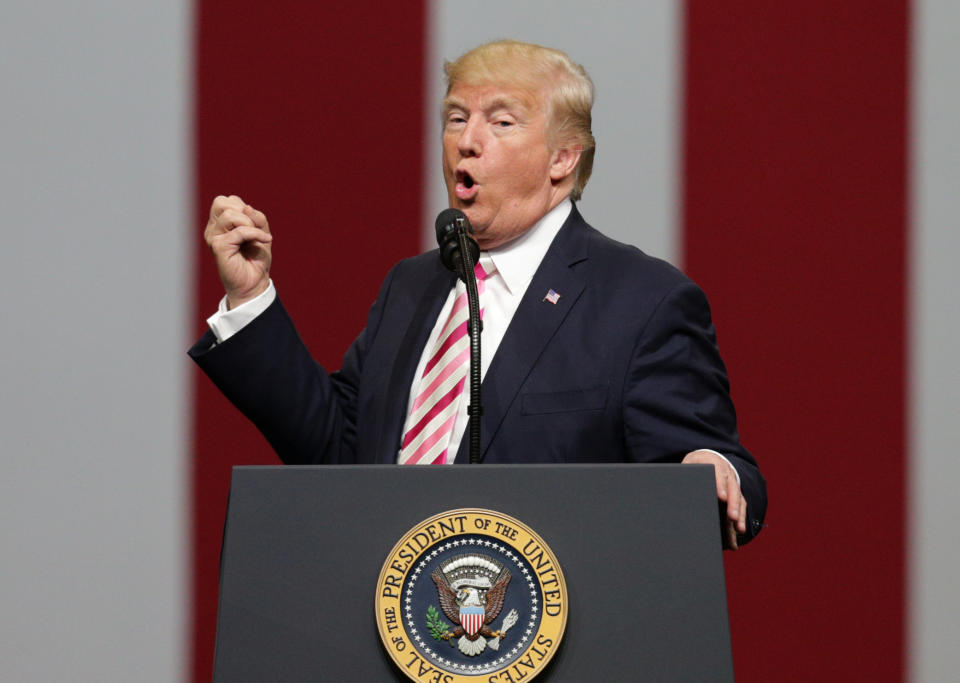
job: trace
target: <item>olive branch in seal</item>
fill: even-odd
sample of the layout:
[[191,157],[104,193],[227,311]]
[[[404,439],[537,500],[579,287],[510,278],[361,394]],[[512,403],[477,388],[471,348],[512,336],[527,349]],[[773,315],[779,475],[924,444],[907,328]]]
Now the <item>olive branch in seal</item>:
[[450,636],[449,625],[441,617],[437,609],[432,605],[427,607],[426,618],[426,624],[431,636],[436,640],[448,640]]

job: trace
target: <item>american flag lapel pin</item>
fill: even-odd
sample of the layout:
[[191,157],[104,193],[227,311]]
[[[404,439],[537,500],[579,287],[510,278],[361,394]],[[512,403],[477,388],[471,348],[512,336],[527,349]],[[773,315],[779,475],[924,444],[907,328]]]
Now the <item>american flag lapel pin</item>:
[[548,292],[543,299],[543,301],[556,305],[561,297],[561,295],[551,288]]

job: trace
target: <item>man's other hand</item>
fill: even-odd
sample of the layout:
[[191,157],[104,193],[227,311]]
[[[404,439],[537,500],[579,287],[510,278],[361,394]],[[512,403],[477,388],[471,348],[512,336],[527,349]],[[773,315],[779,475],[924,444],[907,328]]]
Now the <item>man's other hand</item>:
[[725,459],[710,451],[699,450],[688,453],[683,459],[682,463],[703,464],[712,464],[715,470],[718,499],[726,504],[726,517],[722,530],[723,548],[733,550],[738,550],[737,537],[737,532],[746,533],[746,514],[747,504],[739,486],[736,473],[731,465]]
[[215,197],[211,206],[210,217],[204,232],[205,240],[213,252],[220,278],[226,291],[228,308],[233,308],[254,298],[266,290],[269,283],[269,273],[272,257],[271,246],[272,238],[266,216],[246,203],[237,195]]

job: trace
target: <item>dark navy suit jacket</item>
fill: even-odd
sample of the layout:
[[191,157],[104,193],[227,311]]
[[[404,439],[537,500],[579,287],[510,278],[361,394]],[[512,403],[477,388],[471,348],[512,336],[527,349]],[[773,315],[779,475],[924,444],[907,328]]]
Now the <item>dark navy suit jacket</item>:
[[[673,266],[608,238],[587,225],[575,208],[554,240],[530,284],[487,371],[483,384],[482,449],[485,463],[673,463],[694,449],[709,448],[724,454],[737,469],[748,505],[747,541],[760,530],[766,506],[765,483],[751,454],[740,445],[725,368],[719,354],[707,301],[701,290]],[[227,397],[259,427],[285,463],[395,463],[413,377],[425,343],[454,280],[435,251],[399,262],[387,275],[364,329],[345,355],[341,370],[329,374],[310,357],[279,299],[254,321],[220,346],[209,331],[189,352]],[[457,452],[456,463],[467,462],[468,430]],[[556,304],[543,300],[550,288],[561,295]]]

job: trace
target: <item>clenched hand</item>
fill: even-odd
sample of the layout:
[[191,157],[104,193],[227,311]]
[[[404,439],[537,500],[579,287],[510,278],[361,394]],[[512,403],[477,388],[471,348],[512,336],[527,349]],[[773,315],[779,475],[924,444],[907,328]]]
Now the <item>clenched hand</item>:
[[220,278],[226,291],[228,308],[233,308],[256,297],[268,288],[272,256],[271,249],[272,235],[265,215],[244,202],[239,196],[217,196],[211,205],[210,217],[204,232],[205,240],[213,252]]

